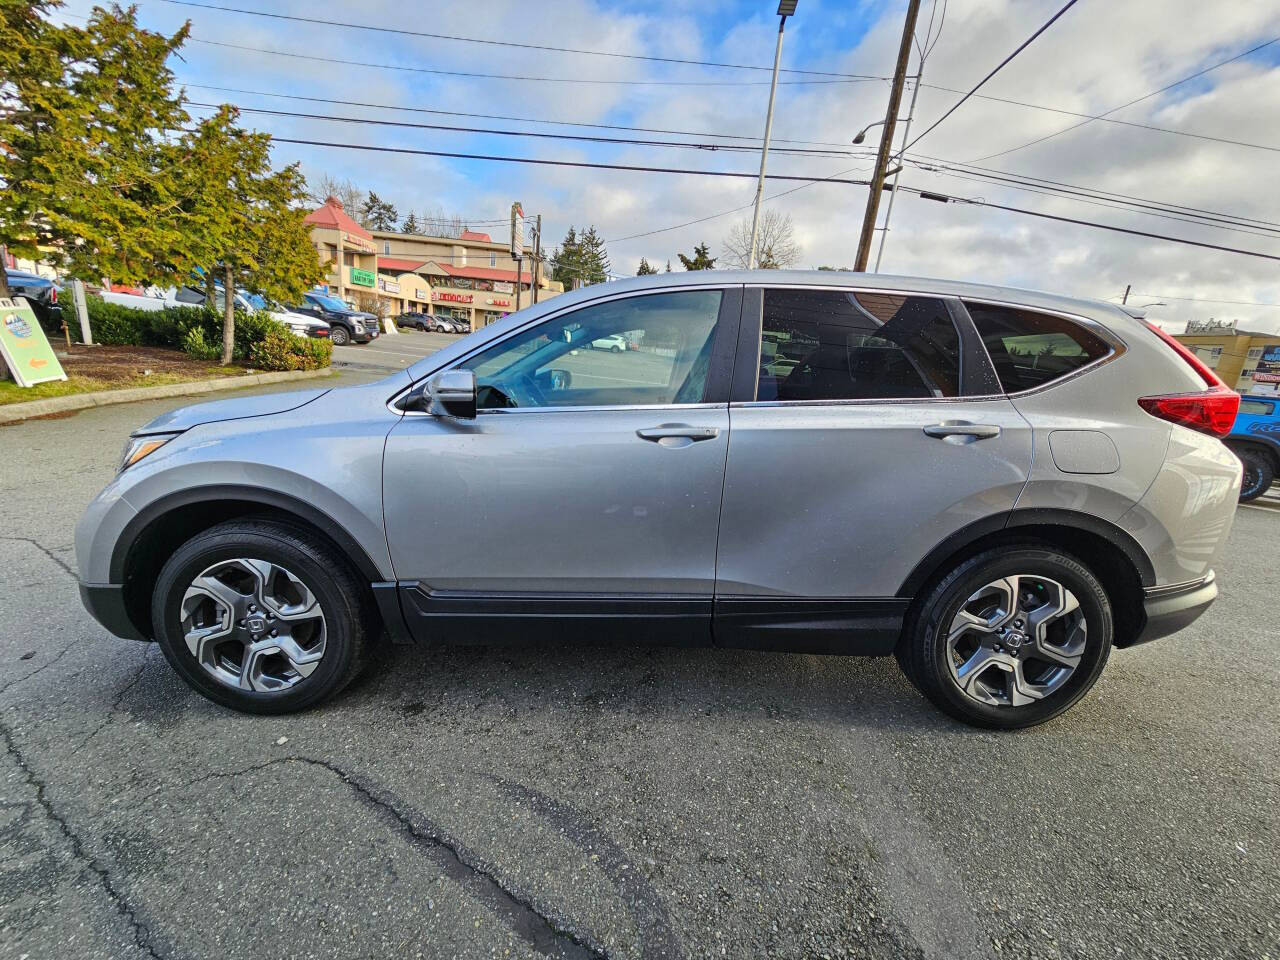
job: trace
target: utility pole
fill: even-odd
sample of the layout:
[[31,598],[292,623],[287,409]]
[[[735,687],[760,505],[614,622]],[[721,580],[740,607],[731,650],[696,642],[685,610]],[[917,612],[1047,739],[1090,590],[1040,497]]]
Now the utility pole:
[[1127,300],[1131,290],[1131,284],[1127,284],[1122,300],[1122,304],[1127,304]]
[[909,0],[905,22],[880,145],[875,168],[871,183],[854,267],[854,271],[866,271],[871,245],[877,220],[880,195],[883,189],[895,132],[895,128],[921,0]]
[[794,14],[798,0],[780,0],[777,12],[780,18],[776,44],[775,54],[762,148],[759,177],[754,202],[747,269],[754,269],[756,265],[760,211],[765,183],[766,168],[782,48],[786,18]]
[[904,128],[904,149],[899,153],[885,219],[879,242],[874,272],[879,272],[888,232],[905,154],[905,145],[909,139],[909,132],[914,113],[922,78],[924,64],[922,58],[915,79],[915,84]]
[[538,275],[540,259],[541,215],[538,214],[535,219],[531,274],[531,301],[535,306],[538,302]]

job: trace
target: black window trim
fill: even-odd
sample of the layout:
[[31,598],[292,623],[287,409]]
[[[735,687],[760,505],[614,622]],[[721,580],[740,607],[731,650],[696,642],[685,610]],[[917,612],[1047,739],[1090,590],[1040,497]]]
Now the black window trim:
[[983,297],[965,296],[955,298],[958,309],[963,312],[966,321],[965,325],[974,331],[990,369],[995,374],[994,364],[965,305],[965,301],[975,303],[1009,308],[1056,317],[1079,325],[1104,342],[1110,349],[1107,354],[1056,378],[1034,387],[1009,393],[1002,390],[999,396],[1014,398],[1032,396],[1051,389],[1116,360],[1128,350],[1127,343],[1110,329],[1092,318],[1059,310],[1030,305],[1021,302]]
[[[868,287],[832,284],[758,284],[745,287],[738,344],[738,357],[754,357],[753,363],[735,365],[730,404],[734,408],[804,407],[809,406],[907,404],[969,402],[1004,398],[1003,392],[964,394],[965,389],[974,384],[981,384],[988,388],[1000,386],[994,367],[971,319],[956,295],[917,290],[905,290],[886,287]],[[765,290],[884,294],[892,296],[931,298],[944,302],[959,338],[961,351],[960,394],[953,397],[866,398],[803,400],[757,400],[759,365],[762,346],[763,302]]]

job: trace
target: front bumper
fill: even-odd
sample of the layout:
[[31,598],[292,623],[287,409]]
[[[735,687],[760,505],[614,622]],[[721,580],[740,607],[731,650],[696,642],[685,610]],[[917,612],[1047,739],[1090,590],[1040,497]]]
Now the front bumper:
[[151,638],[144,636],[132,622],[127,611],[122,584],[93,584],[81,582],[78,584],[82,603],[91,616],[111,633],[122,638],[148,642]]
[[1219,594],[1215,574],[1211,571],[1202,581],[1170,587],[1154,587],[1145,589],[1143,606],[1144,624],[1128,646],[1144,643],[1170,635],[1190,625],[1204,613]]

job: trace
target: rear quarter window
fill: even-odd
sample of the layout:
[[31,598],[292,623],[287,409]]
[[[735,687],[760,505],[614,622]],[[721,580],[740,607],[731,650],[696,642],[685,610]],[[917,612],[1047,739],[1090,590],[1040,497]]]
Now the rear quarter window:
[[1113,348],[1105,341],[1080,325],[1062,317],[1023,308],[965,301],[965,305],[990,356],[1003,390],[1009,394],[1037,388],[1063,378],[1111,353]]
[[1274,404],[1264,401],[1246,400],[1241,401],[1239,408],[1239,413],[1248,415],[1271,416],[1274,410]]

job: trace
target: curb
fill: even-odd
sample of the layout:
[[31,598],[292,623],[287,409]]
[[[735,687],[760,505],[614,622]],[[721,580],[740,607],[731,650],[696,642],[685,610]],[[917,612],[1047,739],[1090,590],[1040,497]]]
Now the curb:
[[161,385],[71,395],[19,403],[0,405],[0,423],[10,423],[57,413],[71,412],[96,407],[147,400],[203,394],[252,386],[329,376],[335,372],[331,366],[316,371],[283,371]]

